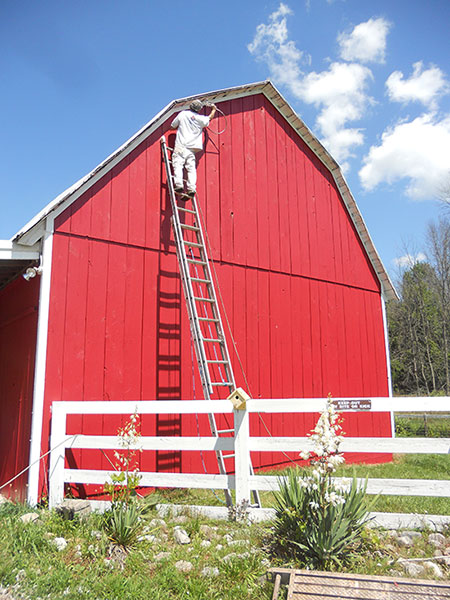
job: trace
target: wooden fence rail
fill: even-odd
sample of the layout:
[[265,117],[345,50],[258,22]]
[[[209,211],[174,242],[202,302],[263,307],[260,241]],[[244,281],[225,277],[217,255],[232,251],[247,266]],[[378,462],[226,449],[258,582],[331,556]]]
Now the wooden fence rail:
[[[50,507],[57,506],[64,498],[64,483],[95,484],[104,484],[113,470],[68,469],[65,465],[65,454],[67,449],[121,449],[116,436],[89,435],[80,434],[68,435],[66,431],[67,415],[74,414],[155,414],[233,414],[235,436],[226,438],[143,436],[139,438],[139,445],[145,451],[165,450],[194,451],[235,450],[235,475],[146,472],[140,472],[142,486],[217,489],[236,489],[236,503],[250,498],[250,490],[278,490],[278,476],[250,475],[250,452],[278,451],[295,452],[313,449],[309,437],[251,437],[249,429],[249,413],[294,413],[321,412],[326,406],[326,399],[310,399],[248,400],[244,410],[235,410],[229,400],[205,401],[157,401],[122,402],[112,401],[54,402],[52,406],[52,418],[49,499]],[[340,448],[344,452],[385,453],[421,453],[448,454],[450,450],[450,439],[398,438],[378,438],[345,438]],[[371,494],[416,495],[450,497],[450,482],[445,480],[440,481],[380,479],[369,479],[367,492]],[[395,404],[395,411],[422,412],[441,412],[448,410],[450,398],[379,398],[363,399],[366,405],[369,399],[371,412],[390,412]],[[341,405],[358,406],[359,399],[349,398],[332,399]]]

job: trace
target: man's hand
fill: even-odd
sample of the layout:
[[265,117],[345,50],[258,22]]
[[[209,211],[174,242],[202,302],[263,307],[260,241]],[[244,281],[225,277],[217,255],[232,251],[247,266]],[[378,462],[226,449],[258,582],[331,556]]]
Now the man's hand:
[[212,109],[209,115],[209,116],[210,121],[215,115],[216,111],[216,106],[213,104],[211,104]]

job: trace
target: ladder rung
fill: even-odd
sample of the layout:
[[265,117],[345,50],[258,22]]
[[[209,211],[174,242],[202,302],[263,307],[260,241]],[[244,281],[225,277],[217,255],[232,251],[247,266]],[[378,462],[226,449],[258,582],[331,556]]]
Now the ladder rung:
[[222,454],[222,457],[223,459],[228,458],[233,458],[235,457],[235,453],[231,453],[233,454],[228,454],[226,455]]
[[177,205],[178,212],[179,211],[185,212],[187,213],[196,214],[196,211],[194,210],[185,208]]
[[235,432],[234,428],[229,429],[217,430],[217,432],[218,434],[223,433],[233,433]]
[[207,298],[197,297],[194,296],[194,300],[198,301],[203,302],[215,303],[215,300],[211,298]]
[[198,317],[198,320],[201,321],[208,322],[212,322],[219,323],[220,321],[219,319],[210,317]]
[[227,386],[231,386],[233,385],[232,382],[211,382],[211,386],[223,386],[223,387]]
[[205,362],[212,364],[228,364],[228,361],[226,360],[208,360]]
[[194,264],[198,264],[206,266],[208,263],[205,261],[200,260],[196,259],[192,259],[186,258],[187,262]]
[[194,281],[201,283],[210,284],[211,282],[210,280],[206,279],[199,278],[195,277],[191,277],[191,280]]
[[184,229],[192,231],[200,231],[199,227],[185,224],[180,223],[181,228]]
[[185,240],[183,240],[184,244],[190,246],[200,248],[204,247],[203,246],[202,244],[196,242],[192,242]]
[[217,338],[207,338],[203,337],[202,339],[204,342],[217,343],[221,343],[222,341],[221,339]]

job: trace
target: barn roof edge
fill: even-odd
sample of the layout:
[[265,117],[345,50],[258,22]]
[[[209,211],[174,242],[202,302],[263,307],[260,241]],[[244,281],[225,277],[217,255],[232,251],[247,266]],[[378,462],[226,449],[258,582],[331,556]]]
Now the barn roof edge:
[[187,105],[192,99],[200,97],[217,101],[260,93],[263,93],[328,169],[331,173],[339,190],[370,261],[380,282],[383,296],[386,300],[398,299],[398,295],[375,247],[361,213],[346,181],[338,163],[310,130],[270,80],[263,81],[197,94],[171,101],[158,113],[130,138],[89,173],[77,181],[48,204],[10,239],[14,242],[25,245],[33,245],[41,238],[45,229],[42,223],[64,204],[69,205],[82,193],[113,167],[118,158],[122,158],[149,135],[176,107]]

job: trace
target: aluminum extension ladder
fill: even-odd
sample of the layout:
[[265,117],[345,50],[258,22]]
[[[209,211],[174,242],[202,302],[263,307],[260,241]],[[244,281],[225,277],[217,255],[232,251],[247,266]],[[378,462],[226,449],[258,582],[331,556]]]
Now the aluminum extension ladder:
[[[166,141],[164,136],[160,139],[172,209],[172,224],[183,289],[186,301],[191,330],[205,399],[209,400],[220,387],[231,394],[236,388],[234,375],[228,350],[212,275],[196,197],[189,197],[175,193],[173,176]],[[218,429],[215,414],[207,414],[212,435],[218,437],[234,433],[234,429]],[[236,454],[215,451],[220,474],[227,474],[226,461],[233,458]],[[258,490],[252,490],[254,506],[261,507]],[[232,499],[229,490],[225,490],[227,505],[232,507]]]

